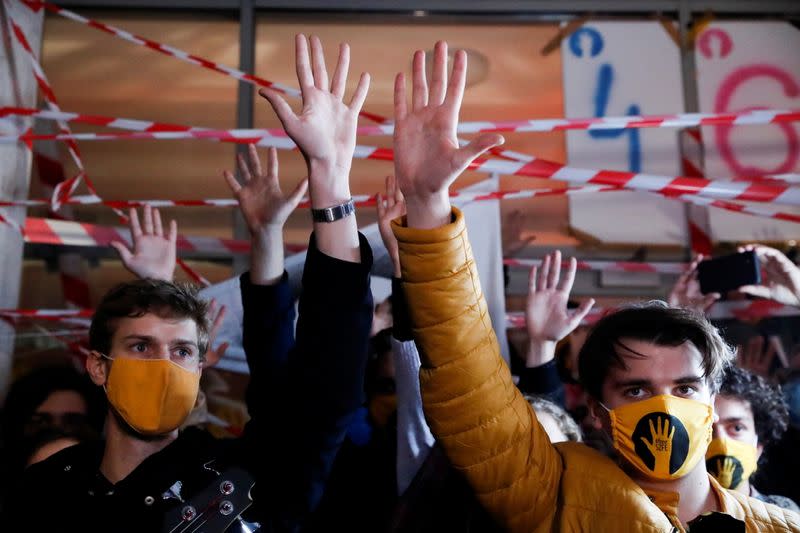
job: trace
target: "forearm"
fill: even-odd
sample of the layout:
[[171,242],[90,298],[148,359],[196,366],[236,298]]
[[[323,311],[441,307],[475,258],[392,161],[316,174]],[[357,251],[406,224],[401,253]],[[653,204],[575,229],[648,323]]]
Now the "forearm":
[[[322,209],[345,203],[351,199],[349,180],[349,165],[346,166],[313,161],[309,163],[310,185],[309,191],[312,209]],[[333,258],[356,263],[361,261],[357,222],[355,213],[334,222],[314,222],[313,226],[317,244],[320,251]]]
[[279,226],[270,226],[251,237],[250,276],[250,281],[255,285],[274,285],[279,282],[284,270],[284,252],[283,227]]
[[526,356],[526,367],[529,368],[541,366],[548,362],[553,360],[555,356],[556,341],[531,339],[528,345]]

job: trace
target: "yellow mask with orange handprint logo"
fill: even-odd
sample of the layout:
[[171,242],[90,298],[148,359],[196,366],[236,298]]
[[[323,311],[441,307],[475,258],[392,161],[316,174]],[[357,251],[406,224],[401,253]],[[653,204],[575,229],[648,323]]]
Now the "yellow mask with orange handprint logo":
[[649,399],[625,405],[609,410],[614,447],[627,461],[648,477],[660,480],[673,480],[685,476],[703,459],[712,435],[713,411],[711,405],[696,401],[668,395],[660,395]]
[[748,480],[757,468],[758,452],[757,447],[751,444],[727,438],[715,438],[711,442],[706,453],[706,463],[708,472],[725,488],[734,490],[744,481]]

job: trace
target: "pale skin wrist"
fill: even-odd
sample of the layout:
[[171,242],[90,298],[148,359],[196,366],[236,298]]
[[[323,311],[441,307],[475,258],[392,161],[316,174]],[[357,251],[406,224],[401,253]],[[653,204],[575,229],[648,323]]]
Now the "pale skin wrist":
[[251,241],[250,274],[251,282],[256,285],[275,285],[280,281],[284,270],[284,258],[282,226],[268,226],[259,231],[252,234]]
[[526,367],[531,368],[541,366],[553,360],[555,357],[556,342],[548,339],[531,339],[528,344],[526,359]]
[[432,229],[444,226],[450,223],[452,210],[447,189],[425,197],[418,196],[406,197],[407,219],[407,224],[409,228],[428,229]]

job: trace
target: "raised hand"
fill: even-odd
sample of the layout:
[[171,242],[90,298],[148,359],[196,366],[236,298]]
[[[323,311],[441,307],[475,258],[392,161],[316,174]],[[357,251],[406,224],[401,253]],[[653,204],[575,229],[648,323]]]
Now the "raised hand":
[[[296,70],[304,104],[300,113],[296,115],[285,100],[276,92],[269,89],[262,89],[258,92],[269,101],[287,133],[297,145],[307,163],[309,174],[309,192],[312,208],[321,209],[342,205],[351,200],[349,176],[356,139],[357,118],[368,92],[370,77],[363,73],[348,105],[343,100],[350,62],[349,47],[345,43],[340,46],[338,64],[329,85],[321,41],[313,35],[309,43],[304,35],[296,35]],[[355,216],[351,215],[332,223],[314,223],[314,232],[318,249],[327,255],[350,262],[360,262],[361,258],[359,237]]]
[[800,268],[779,251],[773,248],[760,245],[749,245],[739,249],[740,252],[747,251],[755,251],[759,259],[763,277],[761,285],[750,285],[739,288],[739,292],[749,295],[773,300],[786,305],[800,307]]
[[467,54],[462,50],[456,51],[451,77],[447,80],[447,43],[440,41],[435,46],[432,79],[429,87],[425,72],[425,52],[416,51],[413,60],[411,109],[408,107],[404,75],[400,73],[396,75],[394,91],[395,126],[394,130],[395,176],[407,202],[409,227],[430,228],[448,224],[450,213],[448,188],[472,161],[487,150],[504,142],[502,136],[493,133],[481,135],[465,147],[459,148],[456,131],[464,92],[467,68]]
[[787,367],[789,366],[788,358],[779,337],[773,335],[768,338],[766,350],[764,344],[764,340],[762,336],[758,335],[750,338],[744,345],[738,347],[736,364],[740,367],[762,377],[769,379],[773,360],[777,355],[782,366]]
[[307,188],[307,180],[302,180],[288,196],[282,192],[278,177],[278,158],[275,148],[269,148],[266,172],[262,169],[255,145],[249,145],[249,165],[241,154],[238,158],[239,169],[244,181],[244,185],[240,184],[231,172],[224,170],[223,175],[238,203],[251,235],[251,282],[258,284],[271,284],[277,282],[283,272],[284,253],[283,248],[283,227],[288,217],[300,202]]
[[304,178],[288,196],[282,192],[278,177],[279,166],[276,148],[268,148],[266,172],[262,168],[255,145],[250,144],[248,148],[249,164],[240,153],[238,157],[239,169],[244,181],[244,185],[240,184],[234,175],[229,171],[224,171],[223,175],[238,203],[251,235],[255,236],[276,229],[282,230],[284,224],[301,200],[307,189],[308,182]]
[[[345,44],[340,45],[338,63],[329,86],[329,82],[321,41],[315,36],[311,36],[309,53],[309,42],[304,35],[296,35],[296,70],[302,96],[303,105],[300,113],[296,115],[281,95],[269,89],[261,89],[258,93],[269,101],[287,133],[297,145],[309,165],[312,203],[317,195],[323,195],[321,207],[329,207],[331,200],[335,204],[340,198],[327,199],[323,193],[338,192],[349,198],[349,185],[348,178],[356,141],[356,131],[358,115],[367,96],[370,80],[369,74],[363,73],[349,103],[343,102],[350,61],[349,45]],[[319,182],[337,186],[333,192],[326,187],[318,187]]]
[[675,431],[675,427],[669,428],[669,419],[664,419],[662,428],[662,420],[659,416],[657,419],[657,429],[653,424],[652,420],[649,421],[652,442],[647,441],[646,437],[641,437],[641,441],[645,444],[647,448],[655,458],[654,471],[656,473],[669,474],[670,464],[670,460],[672,452],[672,443]]
[[214,344],[225,317],[226,309],[225,305],[219,306],[215,300],[211,300],[208,310],[207,315],[211,321],[211,326],[209,330],[208,349],[206,353],[205,359],[202,365],[203,369],[213,367],[222,359],[230,343],[224,342],[214,348]]
[[668,302],[671,307],[678,307],[690,309],[700,313],[704,313],[717,301],[722,297],[717,293],[703,294],[700,290],[700,286],[697,273],[697,268],[699,264],[704,258],[702,254],[699,254],[684,273],[678,278],[669,295]]
[[174,220],[170,221],[169,232],[165,235],[159,210],[146,205],[143,210],[144,226],[140,225],[140,221],[136,209],[131,209],[129,213],[129,223],[132,239],[133,249],[128,248],[124,243],[116,241],[110,244],[117,251],[125,267],[137,277],[172,281],[176,264],[177,225]]
[[395,177],[390,175],[385,178],[385,194],[379,194],[376,201],[379,230],[384,244],[392,261],[394,272],[394,276],[397,278],[401,277],[401,270],[399,256],[399,252],[397,240],[391,229],[391,221],[406,214],[406,209],[403,194],[397,186]]
[[592,298],[583,302],[575,312],[570,313],[567,308],[570,292],[574,283],[577,267],[577,261],[571,257],[565,276],[559,285],[561,266],[561,251],[556,251],[544,257],[540,271],[536,266],[531,270],[526,305],[526,326],[529,338],[529,346],[526,363],[529,367],[543,365],[555,356],[555,344],[564,338],[576,328],[591,309],[595,302]]

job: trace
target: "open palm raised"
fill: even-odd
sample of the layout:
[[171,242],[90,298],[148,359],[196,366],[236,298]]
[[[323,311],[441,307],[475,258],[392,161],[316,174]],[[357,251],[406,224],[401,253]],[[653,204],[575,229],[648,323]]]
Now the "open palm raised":
[[[449,82],[447,78],[447,43],[439,41],[435,47],[432,79],[429,87],[425,73],[425,54],[422,50],[415,53],[413,63],[411,109],[408,105],[404,73],[398,73],[395,80],[394,97],[395,127],[394,131],[395,173],[400,188],[406,198],[410,219],[419,220],[418,213],[427,218],[432,214],[441,219],[449,214],[448,188],[473,160],[488,149],[503,142],[502,136],[493,133],[481,135],[466,146],[460,148],[456,135],[459,112],[463,98],[467,68],[467,55],[462,49],[456,52],[451,76]],[[431,202],[438,203],[439,209],[431,213]]]

